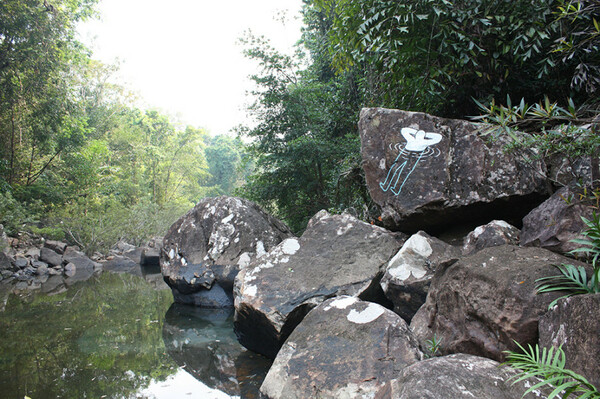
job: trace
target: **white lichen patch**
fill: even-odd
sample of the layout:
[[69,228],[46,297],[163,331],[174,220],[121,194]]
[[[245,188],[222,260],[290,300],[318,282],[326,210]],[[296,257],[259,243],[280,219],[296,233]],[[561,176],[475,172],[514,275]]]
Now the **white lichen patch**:
[[381,170],[385,170],[386,168],[386,162],[385,158],[381,158],[383,159],[380,159],[379,163],[379,167]]
[[348,225],[342,226],[337,229],[337,235],[340,236],[346,233],[353,227],[354,227],[354,224],[350,223]]
[[418,234],[414,234],[407,240],[400,251],[406,250],[405,251],[409,249],[418,254],[426,258],[430,256],[434,252],[428,241],[426,237]]
[[387,270],[389,274],[396,279],[403,281],[413,276],[417,279],[424,277],[427,273],[426,269],[417,264],[403,263]]
[[382,315],[386,310],[380,305],[370,303],[364,310],[359,312],[354,309],[351,310],[347,316],[347,319],[351,322],[358,324],[364,324],[372,322]]
[[228,223],[234,218],[234,214],[230,214],[229,216],[225,217],[222,221],[223,224],[227,224]]
[[240,268],[244,268],[248,266],[250,263],[251,259],[250,255],[246,252],[245,252],[241,254],[238,260],[238,266],[239,264]]
[[334,307],[338,309],[345,309],[349,306],[357,302],[358,300],[357,298],[353,297],[345,296],[347,297],[341,297],[334,300],[325,307],[324,310],[327,311]]
[[253,285],[249,285],[243,289],[243,295],[252,297],[256,296],[257,292],[257,286]]
[[293,255],[299,250],[300,246],[299,241],[295,238],[288,238],[282,242],[280,247],[283,253],[287,255]]
[[259,258],[266,254],[266,250],[265,249],[264,244],[262,241],[258,241],[256,244],[256,257]]

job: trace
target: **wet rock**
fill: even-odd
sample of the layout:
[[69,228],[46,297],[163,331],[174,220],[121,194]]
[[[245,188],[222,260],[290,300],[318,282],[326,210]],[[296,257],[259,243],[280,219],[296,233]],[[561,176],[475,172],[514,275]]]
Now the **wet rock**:
[[138,263],[127,257],[123,256],[117,255],[110,260],[102,263],[103,270],[111,272],[120,273],[128,273],[141,276],[142,275],[140,267]]
[[405,367],[422,359],[422,354],[418,348],[418,343],[403,320],[397,315],[378,304],[361,301],[354,297],[343,296],[326,301],[310,312],[289,337],[278,354],[261,387],[261,392],[271,399],[288,398],[343,398],[372,397],[386,382],[391,380]]
[[[500,363],[489,359],[465,354],[456,354],[447,356],[428,359],[411,365],[402,370],[397,378],[387,383],[376,395],[374,399],[513,399],[520,398],[523,394],[532,384],[528,380],[513,385],[508,379],[516,375],[516,371],[508,367],[501,367]],[[527,399],[542,398],[546,397],[539,389],[523,397]]]
[[63,261],[66,263],[72,263],[76,266],[78,270],[89,270],[93,271],[96,262],[93,261],[82,252],[78,251],[71,247],[68,247],[65,252],[63,256]]
[[489,223],[478,227],[467,235],[464,240],[462,251],[464,255],[471,254],[484,248],[509,244],[512,245],[519,245],[520,230],[517,228],[504,221],[498,220],[494,220]]
[[160,256],[159,249],[153,248],[144,248],[141,253],[141,257],[140,262],[141,266],[159,266],[160,258]]
[[539,324],[539,343],[541,347],[562,347],[566,356],[566,368],[586,377],[590,383],[600,388],[600,320],[597,316],[600,312],[600,294],[588,294],[586,295],[578,295],[559,300],[557,304],[542,317]]
[[546,294],[536,295],[536,279],[556,275],[557,271],[554,266],[573,261],[544,249],[536,248],[524,248],[509,245],[487,248],[461,259],[452,265],[436,273],[432,282],[426,302],[412,319],[411,327],[422,343],[436,335],[442,341],[441,354],[467,353],[500,361],[504,361],[506,350],[517,350],[514,340],[524,345],[537,343],[539,318],[545,313],[550,302],[557,298],[560,294]]
[[51,249],[46,247],[42,247],[40,251],[40,255],[39,260],[40,260],[50,265],[54,266],[58,266],[62,265],[63,259],[62,261],[62,256],[58,254],[58,253]]
[[439,239],[430,236],[421,231],[409,238],[395,256],[389,261],[380,284],[386,296],[394,304],[394,311],[402,317],[408,323],[425,301],[430,283],[436,270],[440,267],[444,267],[457,261],[460,256],[460,250],[456,247],[447,244]]
[[478,125],[465,121],[439,118],[427,114],[378,108],[366,108],[361,111],[359,126],[362,146],[361,151],[367,185],[372,199],[381,209],[381,219],[385,227],[407,231],[415,231],[419,229],[443,228],[468,221],[479,221],[491,217],[513,221],[518,220],[548,196],[544,176],[544,165],[540,162],[526,163],[504,151],[505,140],[487,140],[478,130]]
[[571,239],[582,238],[581,233],[586,227],[581,218],[583,216],[589,219],[591,217],[593,208],[581,202],[578,191],[568,187],[564,187],[557,191],[547,200],[524,217],[521,235],[521,246],[538,246],[559,253],[565,253],[582,246],[580,244],[572,243]]
[[321,211],[311,219],[302,237],[286,239],[274,249],[241,272],[236,280],[235,295],[236,312],[234,326],[237,335],[243,345],[256,352],[273,358],[287,337],[308,311],[328,298],[341,295],[359,296],[363,299],[387,302],[379,286],[379,282],[386,264],[402,245],[402,237],[379,227],[365,223],[349,215],[331,215],[325,211]]
[[[264,212],[255,204],[244,199],[227,197],[205,198],[171,227],[165,236],[160,263],[164,279],[174,291],[174,297],[181,298],[212,287],[216,282],[231,296],[234,279],[238,272],[259,256],[263,255],[284,239],[292,235],[288,228],[282,223]],[[188,301],[204,306],[196,300],[201,296],[197,295]]]
[[48,294],[52,293],[57,294],[65,291],[66,287],[64,281],[62,277],[57,275],[50,276],[46,282],[42,284],[41,292]]
[[67,243],[58,241],[50,240],[48,240],[44,242],[44,248],[46,248],[50,249],[58,254],[64,254],[65,251],[67,247]]

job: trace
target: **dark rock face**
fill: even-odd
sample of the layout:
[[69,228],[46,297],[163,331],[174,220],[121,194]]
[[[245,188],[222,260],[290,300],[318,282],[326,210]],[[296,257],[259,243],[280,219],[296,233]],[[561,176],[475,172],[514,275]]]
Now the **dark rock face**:
[[128,273],[140,276],[142,275],[140,265],[130,258],[125,256],[120,256],[116,255],[112,259],[105,262],[102,265],[103,270],[111,272],[120,273]]
[[164,238],[160,261],[162,274],[174,293],[175,298],[179,301],[204,306],[200,299],[205,296],[197,295],[192,298],[184,298],[203,290],[209,290],[216,282],[231,296],[234,279],[240,269],[245,267],[253,260],[261,256],[292,234],[284,224],[262,211],[255,203],[242,199],[229,197],[205,198],[172,226]]
[[521,235],[521,246],[539,246],[560,253],[565,253],[581,246],[569,241],[576,238],[581,238],[580,233],[586,227],[580,217],[590,218],[592,214],[592,207],[582,204],[578,196],[578,192],[568,187],[563,187],[555,193],[547,200],[524,217]]
[[354,297],[343,296],[327,300],[311,311],[289,337],[278,354],[261,387],[261,392],[271,399],[330,398],[347,398],[370,397],[388,381],[395,377],[403,368],[422,359],[422,354],[406,323],[397,315],[378,304],[361,301]]
[[522,248],[508,245],[485,249],[462,259],[445,269],[438,272],[433,279],[426,302],[412,319],[411,327],[422,343],[435,335],[442,340],[442,354],[467,353],[502,361],[505,357],[504,350],[517,350],[514,340],[523,345],[537,343],[539,318],[545,313],[550,302],[557,298],[560,294],[546,294],[536,295],[535,284],[536,279],[557,274],[557,270],[552,266],[567,262],[572,263],[574,261],[540,248]]
[[143,248],[141,253],[140,264],[142,266],[159,266],[160,257],[160,253],[158,249],[154,248]]
[[589,294],[587,295],[578,295],[568,298],[562,299],[540,319],[539,330],[539,336],[540,346],[549,348],[551,346],[557,347],[562,346],[566,356],[566,367],[586,377],[591,384],[600,387],[600,321],[597,316],[600,312],[600,294]]
[[[530,385],[525,381],[512,385],[511,381],[506,381],[517,373],[513,369],[501,366],[498,362],[485,358],[464,354],[457,354],[447,356],[428,359],[411,365],[404,369],[397,378],[387,383],[376,395],[375,399],[487,399],[513,399],[520,398]],[[546,397],[539,389],[526,395],[525,399],[530,399]]]
[[382,298],[379,282],[385,265],[398,250],[402,243],[401,237],[382,228],[365,223],[349,215],[331,215],[325,211],[321,211],[311,219],[305,232],[300,239],[288,238],[266,255],[256,261],[238,275],[234,292],[236,313],[234,327],[240,341],[246,347],[273,359],[287,337],[308,311],[328,298],[341,295],[359,296],[363,299],[376,301]]
[[542,163],[530,165],[517,160],[514,156],[503,153],[503,141],[488,142],[478,133],[476,125],[465,121],[439,118],[425,114],[378,108],[368,108],[361,111],[359,126],[362,146],[361,150],[366,179],[371,197],[382,209],[382,221],[386,227],[405,231],[448,226],[452,223],[479,220],[493,211],[496,218],[503,218],[507,215],[519,219],[538,204],[547,195]]
[[62,256],[50,248],[44,247],[40,249],[40,255],[39,260],[40,260],[50,265],[54,266],[58,266],[62,265]]
[[488,247],[499,246],[508,244],[513,245],[518,245],[519,243],[520,230],[504,221],[498,220],[494,220],[485,225],[477,227],[474,231],[471,232],[465,237],[462,251],[464,255],[467,255]]
[[404,244],[400,250],[389,262],[380,284],[386,296],[394,305],[394,311],[408,322],[425,302],[431,280],[439,267],[445,267],[457,261],[461,255],[459,249],[427,234],[421,231],[409,238]]

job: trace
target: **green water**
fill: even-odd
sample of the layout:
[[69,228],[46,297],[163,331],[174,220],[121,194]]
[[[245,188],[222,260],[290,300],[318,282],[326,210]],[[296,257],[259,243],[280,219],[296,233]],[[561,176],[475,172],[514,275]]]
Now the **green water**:
[[73,286],[65,292],[53,295],[38,293],[23,295],[10,295],[4,312],[0,312],[0,397],[22,399],[27,396],[32,399],[61,398],[228,398],[232,397],[251,398],[258,397],[258,388],[269,366],[268,361],[250,353],[237,344],[231,327],[231,312],[208,312],[182,306],[172,306],[173,299],[169,289],[156,289],[141,277],[128,274],[104,274]]

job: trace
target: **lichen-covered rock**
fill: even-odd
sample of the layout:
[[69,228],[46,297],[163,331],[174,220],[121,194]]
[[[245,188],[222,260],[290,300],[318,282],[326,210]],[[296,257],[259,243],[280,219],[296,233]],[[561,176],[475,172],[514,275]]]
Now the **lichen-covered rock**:
[[394,311],[408,323],[425,301],[431,280],[438,267],[445,267],[457,261],[461,255],[459,249],[421,231],[409,238],[404,244],[398,253],[391,259],[381,280],[380,284],[386,296],[394,305]]
[[[289,229],[281,222],[266,213],[255,204],[247,200],[230,197],[204,198],[185,215],[172,225],[164,238],[160,261],[161,271],[167,284],[172,288],[175,299],[180,302],[204,306],[203,299],[207,297],[205,290],[210,290],[216,283],[230,298],[225,306],[233,306],[232,291],[234,279],[240,269],[246,267],[251,261],[264,254],[283,240],[292,235]],[[214,301],[205,304],[210,307]]]
[[547,197],[543,162],[526,163],[503,150],[504,143],[502,139],[494,141],[486,140],[478,131],[478,125],[465,121],[440,118],[421,113],[378,108],[368,108],[361,111],[359,126],[362,146],[361,150],[367,185],[372,199],[381,209],[383,226],[404,231],[449,226],[457,222],[478,221],[483,218],[514,219],[518,220]]
[[538,246],[559,253],[566,253],[582,245],[571,242],[571,239],[582,238],[581,233],[586,227],[581,218],[582,217],[591,218],[593,208],[581,202],[578,191],[568,187],[564,187],[557,191],[547,200],[524,217],[521,235],[521,246]]
[[412,319],[411,327],[418,338],[423,343],[435,336],[441,340],[441,354],[466,353],[486,357],[500,361],[505,359],[505,350],[517,350],[515,341],[523,345],[537,343],[539,318],[546,312],[549,304],[560,295],[555,293],[536,294],[536,279],[558,274],[554,265],[574,261],[549,251],[539,248],[524,248],[507,245],[487,248],[463,258],[445,269],[438,271],[432,281],[426,302]]
[[498,220],[494,220],[489,223],[478,227],[467,235],[464,240],[462,251],[465,256],[485,248],[509,244],[512,245],[518,245],[519,243],[520,230],[517,228],[504,221]]
[[[387,383],[376,395],[374,399],[510,399],[521,398],[524,392],[532,385],[530,381],[524,381],[514,384],[508,380],[516,375],[516,371],[508,367],[501,367],[500,363],[489,359],[466,354],[455,354],[442,357],[431,358],[411,365],[402,370],[397,378]],[[523,398],[527,399],[542,398],[546,397],[542,391],[538,389]]]
[[418,347],[418,343],[403,320],[397,315],[378,304],[361,301],[354,297],[342,296],[327,300],[311,311],[289,337],[278,354],[261,387],[261,392],[271,399],[338,398],[371,398],[388,381],[392,379],[405,367],[422,359],[422,354]]
[[249,349],[273,358],[287,337],[307,313],[318,304],[331,297],[342,295],[351,295],[375,301],[385,299],[378,284],[384,267],[402,244],[402,236],[363,222],[349,215],[331,215],[325,211],[321,211],[311,219],[302,237],[286,239],[269,253],[256,261],[238,275],[234,292],[236,313],[234,327],[241,343]]
[[542,317],[539,324],[539,343],[541,347],[562,347],[566,356],[566,367],[586,377],[588,381],[597,387],[600,387],[600,320],[597,316],[600,312],[600,294],[588,294],[586,295],[578,295],[559,300],[557,304]]

